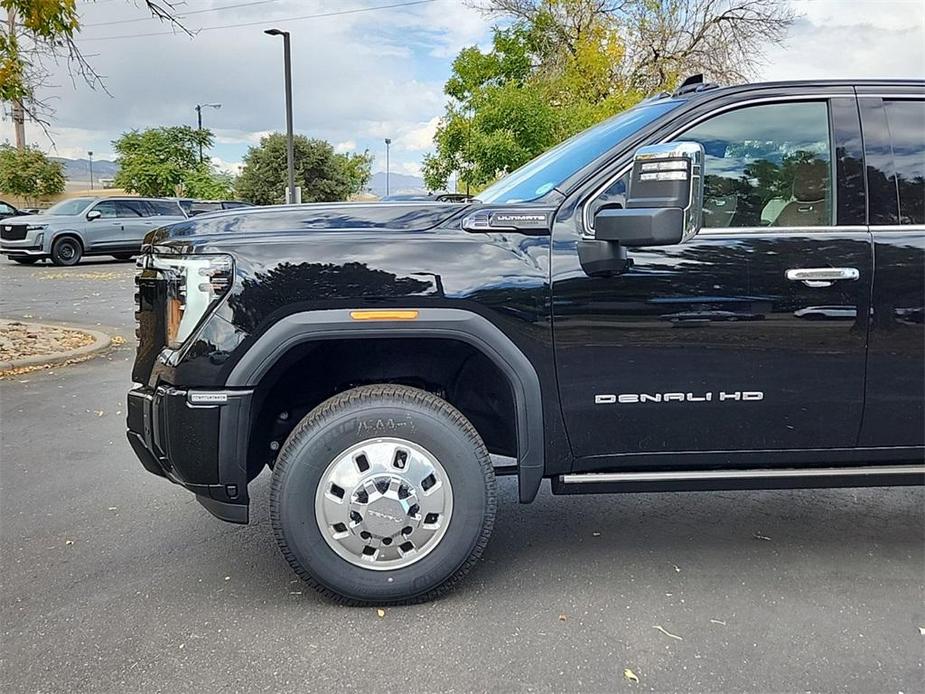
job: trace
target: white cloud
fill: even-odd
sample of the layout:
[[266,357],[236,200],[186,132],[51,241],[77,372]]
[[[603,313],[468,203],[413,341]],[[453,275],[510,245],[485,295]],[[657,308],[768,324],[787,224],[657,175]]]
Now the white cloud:
[[425,123],[419,125],[408,130],[396,139],[396,145],[399,147],[409,151],[415,151],[428,150],[432,148],[435,134],[440,120],[440,116],[436,116]]
[[767,60],[760,72],[764,80],[883,78],[925,78],[925,16],[921,0],[820,0],[812,2],[803,1],[793,3],[794,9],[804,14],[794,25],[784,45],[770,49],[766,56]]
[[213,166],[221,173],[230,174],[235,176],[239,174],[243,167],[243,162],[239,161],[226,161],[218,157],[212,156],[210,160]]
[[355,140],[350,139],[342,142],[337,143],[334,147],[335,152],[340,153],[354,152],[357,148],[357,144]]

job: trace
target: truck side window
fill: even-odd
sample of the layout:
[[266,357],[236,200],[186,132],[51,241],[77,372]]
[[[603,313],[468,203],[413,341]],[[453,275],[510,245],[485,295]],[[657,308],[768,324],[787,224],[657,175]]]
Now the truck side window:
[[700,123],[675,139],[702,142],[705,152],[705,180],[703,226],[709,228],[750,227],[812,227],[832,224],[832,168],[827,105],[823,102],[796,102],[755,105],[727,112]]
[[900,224],[908,224],[921,225],[925,224],[925,101],[905,100],[883,101],[892,144],[899,208]]

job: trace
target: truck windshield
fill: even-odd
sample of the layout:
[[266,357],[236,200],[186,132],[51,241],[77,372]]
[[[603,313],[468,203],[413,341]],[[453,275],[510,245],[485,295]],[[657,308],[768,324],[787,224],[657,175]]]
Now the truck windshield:
[[71,198],[73,199],[64,200],[54,205],[46,210],[45,214],[54,215],[79,215],[95,198]]
[[483,203],[507,204],[535,200],[556,187],[570,176],[615,146],[621,141],[683,102],[679,100],[665,100],[635,107],[578,134],[549,150],[482,191],[476,198]]

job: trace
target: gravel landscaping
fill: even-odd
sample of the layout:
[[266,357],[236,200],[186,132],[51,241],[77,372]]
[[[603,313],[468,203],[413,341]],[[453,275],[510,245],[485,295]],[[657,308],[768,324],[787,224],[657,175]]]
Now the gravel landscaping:
[[15,321],[0,321],[0,362],[12,362],[25,358],[49,355],[51,356],[81,348],[94,343],[94,336],[82,331],[53,326]]

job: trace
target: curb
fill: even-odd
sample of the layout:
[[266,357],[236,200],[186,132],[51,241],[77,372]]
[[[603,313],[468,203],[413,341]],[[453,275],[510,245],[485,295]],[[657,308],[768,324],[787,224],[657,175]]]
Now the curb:
[[25,325],[45,328],[64,329],[78,331],[90,335],[93,339],[93,343],[74,349],[50,354],[36,355],[8,361],[0,361],[0,375],[8,371],[26,367],[36,367],[57,364],[77,359],[82,359],[107,349],[112,345],[112,336],[99,331],[79,326],[35,322],[5,319],[0,319],[0,323],[11,322],[17,322]]

